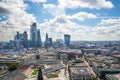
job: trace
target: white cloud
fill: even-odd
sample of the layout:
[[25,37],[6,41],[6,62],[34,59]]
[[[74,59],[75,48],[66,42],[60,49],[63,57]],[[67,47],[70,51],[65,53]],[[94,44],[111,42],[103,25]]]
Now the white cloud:
[[[120,25],[116,24],[107,26],[105,24],[104,26],[102,25],[92,27],[88,26],[84,26],[79,24],[77,24],[71,21],[66,17],[68,16],[62,15],[58,16],[55,17],[55,18],[48,21],[39,25],[41,30],[41,33],[45,34],[46,32],[53,37],[53,40],[55,40],[59,38],[63,39],[64,38],[64,34],[70,34],[71,36],[71,40],[119,40],[120,38],[119,33],[120,35]],[[43,35],[43,40],[45,37],[45,35]]]
[[[75,40],[86,39],[82,37],[86,36],[86,32],[90,29],[86,26],[82,26],[75,23],[71,21],[64,15],[59,15],[61,16],[56,16],[55,18],[50,20],[47,22],[43,23],[39,25],[41,30],[41,33],[45,34],[47,31],[49,35],[52,35],[54,41],[55,40],[59,38],[63,39],[64,34],[70,34],[72,36],[72,40]],[[45,36],[44,34],[43,38],[43,40]],[[83,38],[80,38],[81,37]]]
[[[99,25],[92,27],[84,26],[70,21],[70,19],[77,19],[81,21],[83,21],[87,19],[93,19],[97,17],[96,15],[89,13],[85,12],[81,12],[71,15],[65,15],[65,9],[68,8],[78,8],[76,7],[84,8],[88,8],[93,9],[93,8],[97,9],[108,8],[108,9],[113,7],[113,5],[110,1],[102,0],[74,0],[76,1],[70,0],[71,1],[63,0],[59,0],[59,5],[51,4],[45,4],[43,5],[44,9],[52,15],[54,16],[54,18],[49,20],[45,19],[45,22],[41,24],[38,25],[38,26],[41,30],[42,39],[45,39],[45,34],[47,31],[49,35],[55,40],[59,38],[62,38],[63,40],[64,34],[70,34],[72,38],[72,40],[119,40],[120,38],[119,33],[120,35],[120,19],[103,19],[99,24]],[[25,9],[29,7],[25,3],[24,5],[23,0],[7,0],[4,2],[0,2],[0,6],[1,6],[6,9],[9,10],[10,14],[8,15],[9,17],[10,18],[6,21],[4,21],[0,22],[0,37],[2,37],[1,40],[6,40],[13,39],[13,37],[16,33],[16,31],[24,32],[22,31],[26,30],[29,33],[30,26],[32,22],[36,22],[36,21],[35,17],[31,14],[26,13]],[[113,25],[108,25],[108,24],[112,24]]]
[[91,13],[83,12],[79,12],[72,15],[67,15],[65,13],[65,9],[59,5],[51,4],[43,4],[43,7],[45,10],[46,11],[51,14],[51,15],[55,17],[55,16],[66,15],[64,17],[67,17],[69,19],[77,19],[81,21],[84,21],[86,19],[93,19],[97,17],[97,16]]
[[84,21],[86,19],[92,19],[97,18],[97,16],[93,14],[85,12],[81,12],[77,13],[73,15],[70,16],[69,14],[68,19],[77,19],[81,21]]
[[71,9],[80,7],[81,8],[85,8],[94,9],[92,8],[96,9],[100,9],[105,8],[109,9],[115,6],[112,4],[113,3],[107,0],[68,0],[70,1],[66,0],[58,0],[61,7],[67,8],[71,8]]
[[93,35],[93,38],[96,38],[98,40],[119,40],[120,38],[119,33],[120,35],[120,26],[118,25],[112,25],[108,26],[97,26],[91,29],[91,31],[92,31],[90,35]]
[[31,2],[38,2],[36,3],[43,2],[41,3],[48,1],[46,0],[31,0]]
[[102,19],[101,22],[97,25],[110,25],[119,24],[120,26],[120,18],[116,18],[112,19]]
[[100,41],[101,39],[104,40],[119,40],[120,38],[119,33],[120,35],[120,18],[115,18],[113,19],[102,19],[100,23],[98,24],[99,25],[91,29],[92,33],[91,34],[95,35]]
[[51,4],[43,4],[43,8],[52,15],[55,16],[61,15],[65,13],[64,9],[60,6],[59,5]]
[[1,40],[6,41],[10,39],[14,39],[13,38],[16,33],[16,31],[20,31],[21,32],[25,31],[29,29],[32,22],[36,22],[36,21],[35,17],[31,14],[26,13],[26,11],[25,11],[28,6],[29,5],[24,4],[23,1],[24,0],[5,0],[7,1],[0,2],[0,6],[1,6],[10,11],[10,14],[6,16],[9,16],[9,19],[5,21],[0,22],[0,28],[1,26],[0,31],[1,31],[0,33],[0,37],[2,37]]

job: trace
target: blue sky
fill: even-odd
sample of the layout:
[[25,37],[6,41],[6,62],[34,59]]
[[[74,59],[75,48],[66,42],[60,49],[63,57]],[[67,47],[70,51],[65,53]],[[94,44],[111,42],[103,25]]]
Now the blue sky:
[[22,0],[0,0],[0,37],[4,37],[2,38],[0,38],[1,41],[7,41],[14,38],[14,36],[16,33],[16,31],[18,31],[22,33],[23,31],[27,31],[29,36],[30,26],[33,22],[36,22],[37,24],[37,28],[41,30],[41,35],[44,42],[46,32],[48,33],[50,37],[52,37],[54,41],[57,39],[63,39],[63,35],[66,34],[70,34],[71,36],[71,40],[120,40],[120,35],[119,37],[120,31],[120,9],[119,11],[120,5],[120,0],[68,0]]

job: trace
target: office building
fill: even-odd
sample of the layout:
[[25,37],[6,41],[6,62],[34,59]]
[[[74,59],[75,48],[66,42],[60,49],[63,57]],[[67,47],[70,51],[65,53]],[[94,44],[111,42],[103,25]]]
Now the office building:
[[23,46],[24,48],[28,48],[28,35],[26,31],[23,33]]
[[36,48],[37,46],[37,27],[36,23],[33,23],[31,26],[30,30],[30,34],[31,46],[32,47]]
[[66,47],[69,47],[70,43],[70,38],[71,36],[67,34],[65,34],[64,37],[64,42],[66,45]]
[[21,34],[18,32],[17,33],[14,38],[14,45],[16,50],[19,50],[23,48],[28,48],[28,35],[26,31],[25,32]]
[[45,43],[44,41],[44,46],[47,48],[52,46],[52,38],[49,38],[47,33],[46,32]]
[[42,45],[41,37],[40,30],[41,29],[38,29],[37,34],[37,47],[41,47]]
[[50,46],[52,46],[52,38],[48,38],[49,42],[50,42]]
[[45,41],[48,41],[48,34],[46,32],[46,37]]
[[14,38],[14,45],[16,50],[19,50],[20,48],[20,35],[18,31]]

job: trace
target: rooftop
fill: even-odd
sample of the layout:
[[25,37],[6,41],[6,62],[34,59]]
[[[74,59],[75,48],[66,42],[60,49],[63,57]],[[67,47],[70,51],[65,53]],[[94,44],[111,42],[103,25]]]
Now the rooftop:
[[90,72],[88,68],[89,67],[72,67],[70,68],[72,73],[75,74],[85,75],[90,74]]
[[70,49],[66,50],[61,50],[57,52],[69,54],[70,53],[77,54],[75,53],[80,54],[81,52],[82,51],[75,49]]

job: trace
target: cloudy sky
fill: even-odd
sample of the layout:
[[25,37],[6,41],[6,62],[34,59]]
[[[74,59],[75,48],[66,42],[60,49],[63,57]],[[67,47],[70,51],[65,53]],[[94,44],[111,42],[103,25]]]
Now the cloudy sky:
[[30,31],[30,25],[34,22],[38,23],[37,24],[37,28],[41,30],[42,41],[43,40],[45,39],[45,35],[46,31],[49,35],[49,36],[53,38],[53,40],[60,39],[60,38],[63,39],[63,35],[66,34],[70,34],[71,36],[71,40],[120,40],[120,0],[0,0],[0,41],[7,41],[14,38],[14,36],[16,33],[16,31],[19,31],[21,33],[25,31],[27,31],[29,35]]

